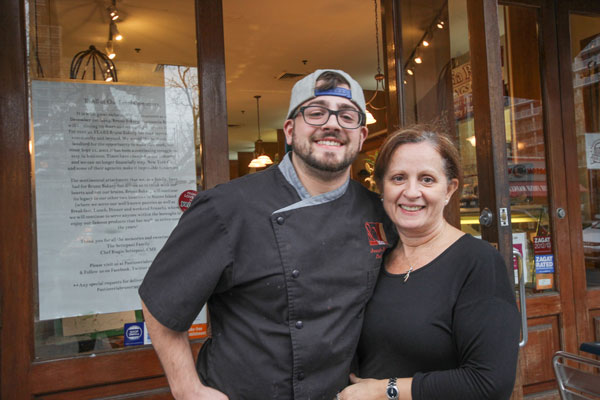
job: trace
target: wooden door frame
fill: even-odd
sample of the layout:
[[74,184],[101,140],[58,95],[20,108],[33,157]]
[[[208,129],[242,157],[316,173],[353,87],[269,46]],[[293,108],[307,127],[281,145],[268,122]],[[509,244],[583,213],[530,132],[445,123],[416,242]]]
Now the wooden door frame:
[[[25,0],[0,2],[0,105],[0,219],[3,223],[0,232],[0,397],[4,399],[26,399],[38,395],[80,389],[89,395],[133,393],[169,398],[163,371],[153,349],[149,347],[92,355],[76,356],[47,361],[35,361],[34,346],[34,262],[35,239],[33,206],[31,157],[28,150],[29,136],[29,96],[27,62],[26,23]],[[203,152],[204,188],[229,180],[228,164],[222,5],[221,0],[196,0],[196,15],[198,50],[199,82],[202,89],[200,106]]]
[[[582,0],[565,0],[557,2],[556,21],[558,44],[560,95],[562,102],[562,130],[564,134],[564,155],[567,180],[568,206],[567,210],[573,211],[569,217],[569,231],[579,233],[571,235],[571,255],[573,295],[575,310],[578,342],[598,340],[594,336],[588,310],[592,307],[600,308],[600,290],[588,290],[587,287],[584,256],[583,251],[582,220],[580,210],[578,167],[575,122],[574,93],[572,85],[572,76],[570,36],[570,13],[587,14],[600,17],[600,4]],[[573,352],[577,352],[579,348],[575,348]]]

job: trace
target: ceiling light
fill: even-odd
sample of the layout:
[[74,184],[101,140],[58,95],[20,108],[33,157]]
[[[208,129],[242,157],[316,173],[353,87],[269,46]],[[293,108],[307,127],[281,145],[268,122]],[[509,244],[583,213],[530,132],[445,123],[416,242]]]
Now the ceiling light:
[[249,164],[248,167],[251,168],[261,168],[266,166],[266,165],[262,163],[257,159],[253,159]]
[[115,58],[116,54],[114,51],[113,43],[110,39],[107,43],[106,48],[106,54],[108,58],[112,60],[113,59]]
[[268,155],[264,155],[264,154],[257,157],[257,160],[261,162],[265,165],[269,165],[274,163],[273,162]]
[[368,110],[366,112],[366,124],[368,125],[376,123],[377,121],[374,117],[372,113]]
[[419,55],[418,57],[415,57],[414,61],[416,64],[420,64],[422,63],[422,59]]
[[113,21],[111,21],[110,26],[110,36],[115,40],[119,41],[123,39],[123,37],[120,33],[115,22]]
[[428,47],[430,44],[427,40],[423,40],[422,43],[422,44],[424,47]]
[[[377,73],[374,77],[376,81],[376,86],[374,92],[372,96],[366,103],[370,107],[375,110],[383,110],[386,108],[385,106],[377,107],[372,104],[375,99],[380,91],[379,87],[381,84],[381,91],[385,91],[384,82],[385,76],[381,73],[380,58],[379,38],[378,15],[378,8],[377,6],[378,0],[374,0],[375,30],[376,47],[377,57]],[[367,124],[369,124],[369,113],[367,110]],[[371,117],[375,123],[375,121],[371,113]]]
[[441,21],[441,20],[436,24],[437,28],[442,29],[443,29],[445,25],[444,21]]
[[255,154],[259,154],[259,156],[252,160],[248,166],[250,168],[259,168],[264,167],[267,165],[273,164],[273,162],[268,155],[264,154],[264,151],[262,145],[263,141],[261,140],[260,133],[260,118],[259,99],[261,98],[260,94],[255,96],[257,104],[257,123],[258,139],[255,143]]
[[109,13],[109,16],[112,21],[115,21],[120,18],[119,17],[118,11],[116,7],[116,0],[112,0],[112,5],[107,9]]
[[412,75],[410,76],[414,75],[414,71],[410,68],[409,67],[406,71],[408,75]]

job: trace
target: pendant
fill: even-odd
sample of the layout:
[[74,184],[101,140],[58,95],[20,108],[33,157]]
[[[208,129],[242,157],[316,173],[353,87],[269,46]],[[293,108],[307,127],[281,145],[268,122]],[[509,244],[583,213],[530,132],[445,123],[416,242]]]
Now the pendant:
[[413,268],[411,265],[410,267],[404,278],[403,282],[406,283],[406,282],[409,278],[411,271],[412,273]]

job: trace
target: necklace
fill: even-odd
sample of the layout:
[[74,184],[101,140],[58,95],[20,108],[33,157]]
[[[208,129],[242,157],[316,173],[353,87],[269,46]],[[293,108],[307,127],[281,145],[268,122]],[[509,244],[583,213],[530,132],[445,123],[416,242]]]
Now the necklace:
[[409,269],[406,274],[403,281],[405,284],[409,278],[411,271],[412,273],[413,267],[409,265]]

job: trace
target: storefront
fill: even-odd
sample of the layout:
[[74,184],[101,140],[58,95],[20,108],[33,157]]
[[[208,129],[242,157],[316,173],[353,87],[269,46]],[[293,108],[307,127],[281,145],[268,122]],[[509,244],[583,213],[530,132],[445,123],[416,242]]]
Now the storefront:
[[[600,340],[600,206],[597,173],[600,163],[600,3],[594,0],[380,0],[373,16],[373,2],[357,2],[353,11],[346,2],[319,3],[319,12],[330,16],[329,31],[313,20],[317,4],[287,5],[272,0],[249,7],[241,1],[213,0],[171,2],[41,0],[2,3],[0,31],[0,217],[1,329],[0,378],[2,398],[170,398],[165,377],[145,334],[136,289],[150,262],[195,193],[247,172],[249,159],[263,152],[276,159],[284,153],[280,130],[291,86],[301,75],[320,67],[339,67],[356,76],[365,88],[375,120],[352,176],[368,185],[369,163],[388,131],[412,123],[433,123],[456,136],[464,169],[463,194],[454,197],[447,218],[463,230],[496,245],[510,265],[506,272],[525,284],[528,341],[522,348],[515,398],[557,399],[551,357],[558,349],[577,353],[580,342]],[[189,334],[197,350],[207,333],[206,312],[201,313]],[[252,148],[237,146],[244,130],[251,133]],[[297,64],[275,65],[286,52]],[[336,28],[353,22],[354,30]],[[371,78],[381,70],[384,81]]]

